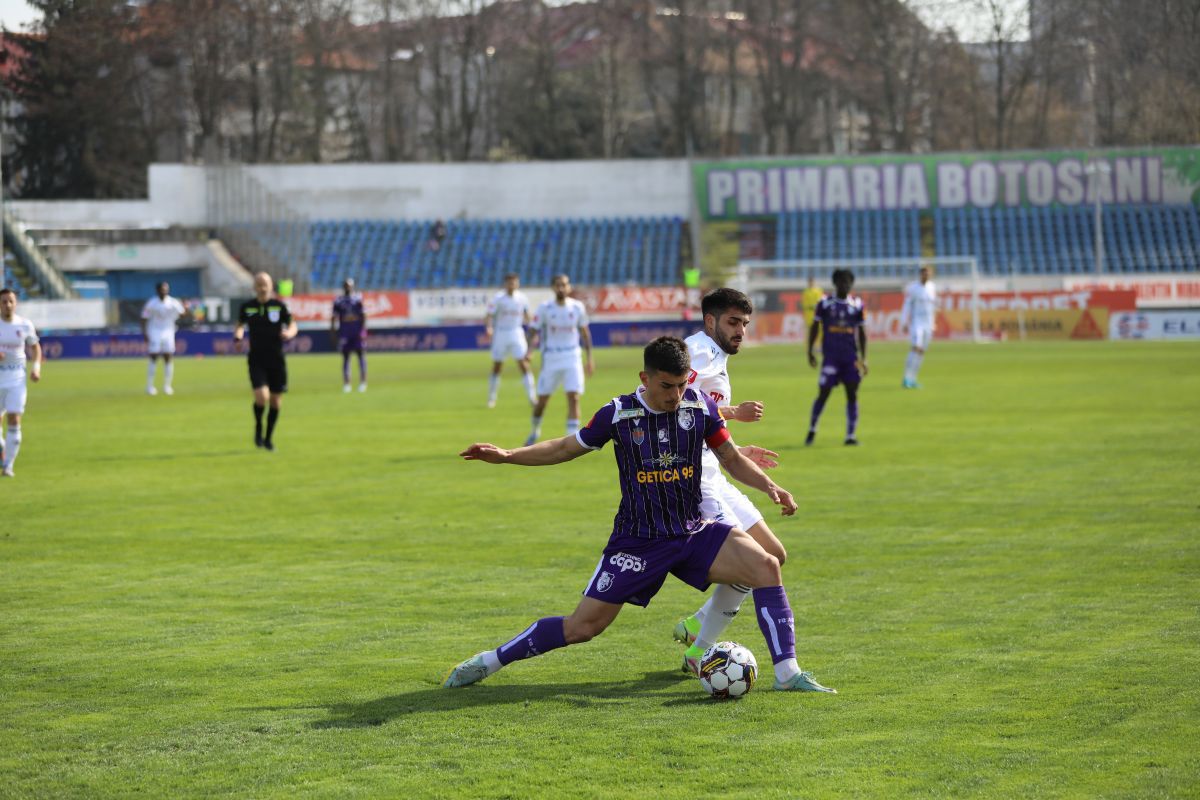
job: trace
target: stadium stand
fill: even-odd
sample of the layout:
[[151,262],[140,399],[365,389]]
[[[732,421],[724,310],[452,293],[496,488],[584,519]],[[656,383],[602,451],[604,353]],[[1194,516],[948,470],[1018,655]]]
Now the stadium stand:
[[[975,255],[982,273],[998,275],[1091,273],[1095,269],[1094,237],[1094,210],[1089,207],[1019,207],[988,209],[938,209],[934,211],[936,249],[939,256]],[[1175,205],[1124,204],[1105,206],[1102,211],[1105,271],[1116,273],[1169,272],[1195,270],[1200,263],[1200,209],[1190,204]]]
[[873,210],[869,211],[823,211],[779,215],[776,226],[775,259],[782,261],[801,260],[917,258],[921,256],[920,213],[916,210]]
[[[555,273],[566,272],[577,285],[619,284],[668,285],[680,282],[684,221],[676,217],[544,220],[451,220],[446,223],[446,237],[435,245],[431,241],[432,221],[328,220],[311,223],[312,261],[312,287],[339,287],[344,277],[353,277],[363,289],[497,286],[505,273],[516,272],[527,285],[547,285]],[[253,226],[252,231],[260,244],[286,259],[287,232],[269,224]]]

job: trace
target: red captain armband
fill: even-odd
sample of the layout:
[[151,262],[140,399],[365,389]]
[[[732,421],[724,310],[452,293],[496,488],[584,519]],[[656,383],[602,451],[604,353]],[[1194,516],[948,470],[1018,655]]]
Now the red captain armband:
[[706,438],[706,442],[710,449],[714,451],[731,439],[731,435],[729,431],[726,427],[722,426],[717,432]]

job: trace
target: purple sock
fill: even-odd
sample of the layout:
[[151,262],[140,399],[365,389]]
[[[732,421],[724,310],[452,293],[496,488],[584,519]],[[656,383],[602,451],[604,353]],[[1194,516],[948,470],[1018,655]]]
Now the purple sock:
[[810,430],[816,431],[819,418],[823,410],[827,397],[820,393],[813,404],[811,413],[810,424]]
[[563,622],[564,618],[559,616],[540,619],[524,631],[498,649],[496,654],[502,666],[516,661],[541,655],[566,645]]
[[847,425],[847,437],[854,437],[858,418],[858,405],[856,401],[854,402],[848,402],[846,407]]
[[753,595],[758,622],[771,652],[773,664],[791,658],[795,658],[795,638],[793,616],[784,588],[780,586],[755,589]]

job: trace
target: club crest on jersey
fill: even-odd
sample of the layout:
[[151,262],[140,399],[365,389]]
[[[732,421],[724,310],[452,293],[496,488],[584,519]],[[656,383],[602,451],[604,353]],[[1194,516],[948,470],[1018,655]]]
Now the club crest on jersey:
[[615,577],[610,573],[604,570],[601,574],[596,583],[596,588],[598,592],[606,592],[612,585]]
[[632,440],[634,444],[639,446],[643,444],[645,437],[645,431],[639,427],[634,429],[632,432]]
[[694,424],[694,420],[692,412],[687,409],[683,409],[678,414],[678,423],[681,429],[686,430],[690,430]]
[[279,322],[280,318],[280,312],[278,308],[272,308],[268,310],[268,318],[271,323],[275,323]]

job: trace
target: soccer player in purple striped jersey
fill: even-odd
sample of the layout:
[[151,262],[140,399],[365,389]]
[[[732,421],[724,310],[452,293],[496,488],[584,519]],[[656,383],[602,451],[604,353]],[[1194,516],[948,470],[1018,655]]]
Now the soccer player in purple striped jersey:
[[478,682],[511,663],[594,638],[612,623],[625,603],[646,607],[670,573],[703,592],[713,582],[751,586],[759,623],[773,658],[778,690],[832,692],[799,668],[796,659],[792,611],[783,587],[779,562],[744,531],[732,525],[704,519],[700,511],[701,451],[707,443],[730,476],[766,494],[790,517],[798,509],[792,497],[735,446],[713,400],[688,387],[690,363],[686,344],[675,337],[659,337],[646,346],[640,387],[605,404],[578,433],[509,451],[490,444],[474,444],[461,453],[462,458],[496,464],[547,466],[569,461],[613,441],[622,495],[609,540],[575,610],[570,615],[541,618],[506,643],[461,662],[450,673],[442,685],[457,688]]
[[862,300],[849,294],[855,279],[850,269],[837,269],[832,275],[837,296],[823,298],[818,305],[808,334],[807,355],[810,366],[817,367],[817,360],[813,351],[818,335],[822,336],[822,362],[819,380],[819,393],[811,409],[810,426],[804,445],[811,445],[814,441],[820,416],[832,390],[839,382],[845,386],[847,427],[844,445],[858,445],[856,430],[858,419],[857,391],[861,381],[868,371],[866,356],[867,341]]
[[362,295],[354,292],[355,284],[354,279],[346,278],[343,284],[343,294],[334,300],[331,321],[331,335],[336,335],[343,360],[342,370],[343,380],[343,391],[347,393],[351,392],[350,371],[350,354],[356,353],[360,380],[359,392],[367,391],[367,369],[364,349],[367,332],[367,319]]

